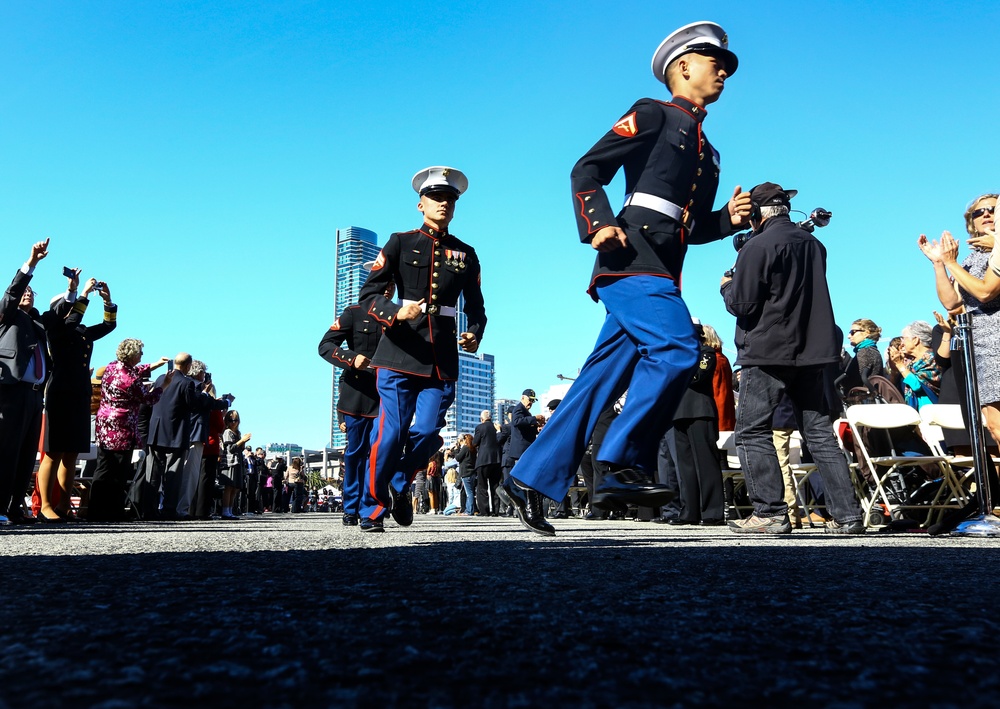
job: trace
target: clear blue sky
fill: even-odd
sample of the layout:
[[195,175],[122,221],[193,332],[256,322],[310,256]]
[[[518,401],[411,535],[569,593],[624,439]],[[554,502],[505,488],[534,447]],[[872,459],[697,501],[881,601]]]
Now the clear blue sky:
[[[334,230],[353,224],[387,235],[420,224],[410,177],[428,164],[453,164],[471,178],[451,229],[480,253],[489,323],[482,349],[497,356],[498,396],[517,396],[527,385],[542,390],[581,366],[604,314],[585,294],[594,254],[576,238],[568,176],[571,166],[640,96],[667,97],[648,69],[652,52],[665,35],[682,24],[706,18],[723,24],[742,63],[707,119],[706,133],[722,154],[721,196],[769,179],[800,191],[793,208],[831,208],[834,223],[816,234],[828,245],[830,278],[839,325],[870,316],[890,335],[937,307],[930,266],[914,246],[919,233],[964,235],[962,211],[974,196],[1000,187],[994,166],[998,107],[994,29],[1000,21],[996,2],[697,3],[572,2],[447,3],[5,1],[0,7],[0,226],[6,270],[12,275],[37,239],[52,237],[51,251],[33,280],[43,302],[63,288],[61,266],[71,265],[108,282],[120,307],[118,330],[97,345],[92,363],[105,364],[122,337],[141,337],[150,359],[184,350],[207,362],[222,391],[232,391],[255,443],[290,441],[317,448],[328,440],[331,372],[315,348],[332,319]],[[689,250],[683,290],[693,314],[720,330],[731,355],[734,322],[722,305],[716,286],[736,255],[728,241]]]

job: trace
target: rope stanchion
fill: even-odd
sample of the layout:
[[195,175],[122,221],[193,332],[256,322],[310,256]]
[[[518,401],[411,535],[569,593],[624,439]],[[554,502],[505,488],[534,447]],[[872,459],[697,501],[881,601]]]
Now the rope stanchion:
[[972,338],[971,315],[966,312],[958,315],[952,345],[953,351],[961,349],[961,364],[966,383],[963,410],[971,441],[979,510],[976,516],[962,522],[951,532],[951,536],[982,537],[1000,537],[1000,519],[992,514],[993,506],[988,468],[991,462],[988,458],[983,430],[978,381],[974,358],[974,346]]

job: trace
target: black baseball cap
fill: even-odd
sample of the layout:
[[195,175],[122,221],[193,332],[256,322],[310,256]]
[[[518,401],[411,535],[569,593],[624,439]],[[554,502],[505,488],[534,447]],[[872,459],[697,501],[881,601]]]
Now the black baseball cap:
[[534,390],[529,388],[530,389],[526,389],[522,392],[522,396],[526,396],[533,400],[537,400],[536,394]]
[[754,187],[750,192],[752,202],[756,203],[760,206],[774,206],[779,205],[790,206],[790,199],[797,195],[797,190],[784,190],[780,185],[770,182],[764,182]]

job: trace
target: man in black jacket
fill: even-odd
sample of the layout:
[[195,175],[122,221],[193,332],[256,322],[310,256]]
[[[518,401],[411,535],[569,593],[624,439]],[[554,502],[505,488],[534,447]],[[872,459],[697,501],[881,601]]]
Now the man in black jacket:
[[23,514],[23,497],[33,470],[41,426],[44,383],[51,368],[44,329],[39,312],[33,307],[34,295],[29,285],[35,265],[47,256],[49,240],[33,244],[28,261],[18,270],[0,302],[0,525],[34,522],[34,518]]
[[826,279],[826,250],[810,233],[791,222],[788,215],[795,190],[783,190],[778,184],[764,182],[751,190],[753,237],[741,248],[732,278],[723,277],[720,287],[728,311],[736,317],[737,366],[742,366],[736,428],[736,445],[755,512],[749,519],[729,521],[732,532],[786,534],[791,532],[782,476],[772,438],[772,420],[782,392],[787,392],[800,416],[799,427],[823,478],[832,519],[825,530],[836,534],[864,534],[863,516],[851,484],[847,461],[839,448],[829,418],[829,405],[824,393],[824,368],[838,360],[841,347]]
[[[191,443],[192,413],[213,409],[224,410],[229,409],[230,401],[226,399],[214,399],[203,391],[204,387],[189,376],[194,361],[189,353],[179,353],[175,359],[175,373],[171,384],[153,407],[149,427],[147,465],[145,480],[141,495],[141,512],[144,520],[159,518],[170,520],[178,519],[177,508],[181,497],[184,465]],[[161,482],[163,491],[162,510],[157,511]],[[162,382],[158,379],[155,386],[162,386]]]
[[496,489],[501,480],[501,453],[497,430],[494,424],[489,410],[481,411],[481,422],[476,428],[473,435],[473,445],[476,451],[476,467],[477,483],[476,487],[477,505],[482,516],[499,516],[499,501],[496,495]]

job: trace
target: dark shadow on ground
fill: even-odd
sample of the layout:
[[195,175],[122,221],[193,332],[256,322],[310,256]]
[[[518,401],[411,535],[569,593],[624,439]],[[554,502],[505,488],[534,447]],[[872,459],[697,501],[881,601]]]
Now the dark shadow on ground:
[[130,706],[503,707],[712,706],[750,701],[752,706],[957,706],[977,704],[998,691],[995,549],[790,546],[650,546],[648,542],[600,539],[566,542],[528,538],[523,542],[432,543],[403,547],[340,550],[234,553],[157,553],[113,556],[0,558],[4,602],[0,606],[0,695],[10,708],[56,706]]

